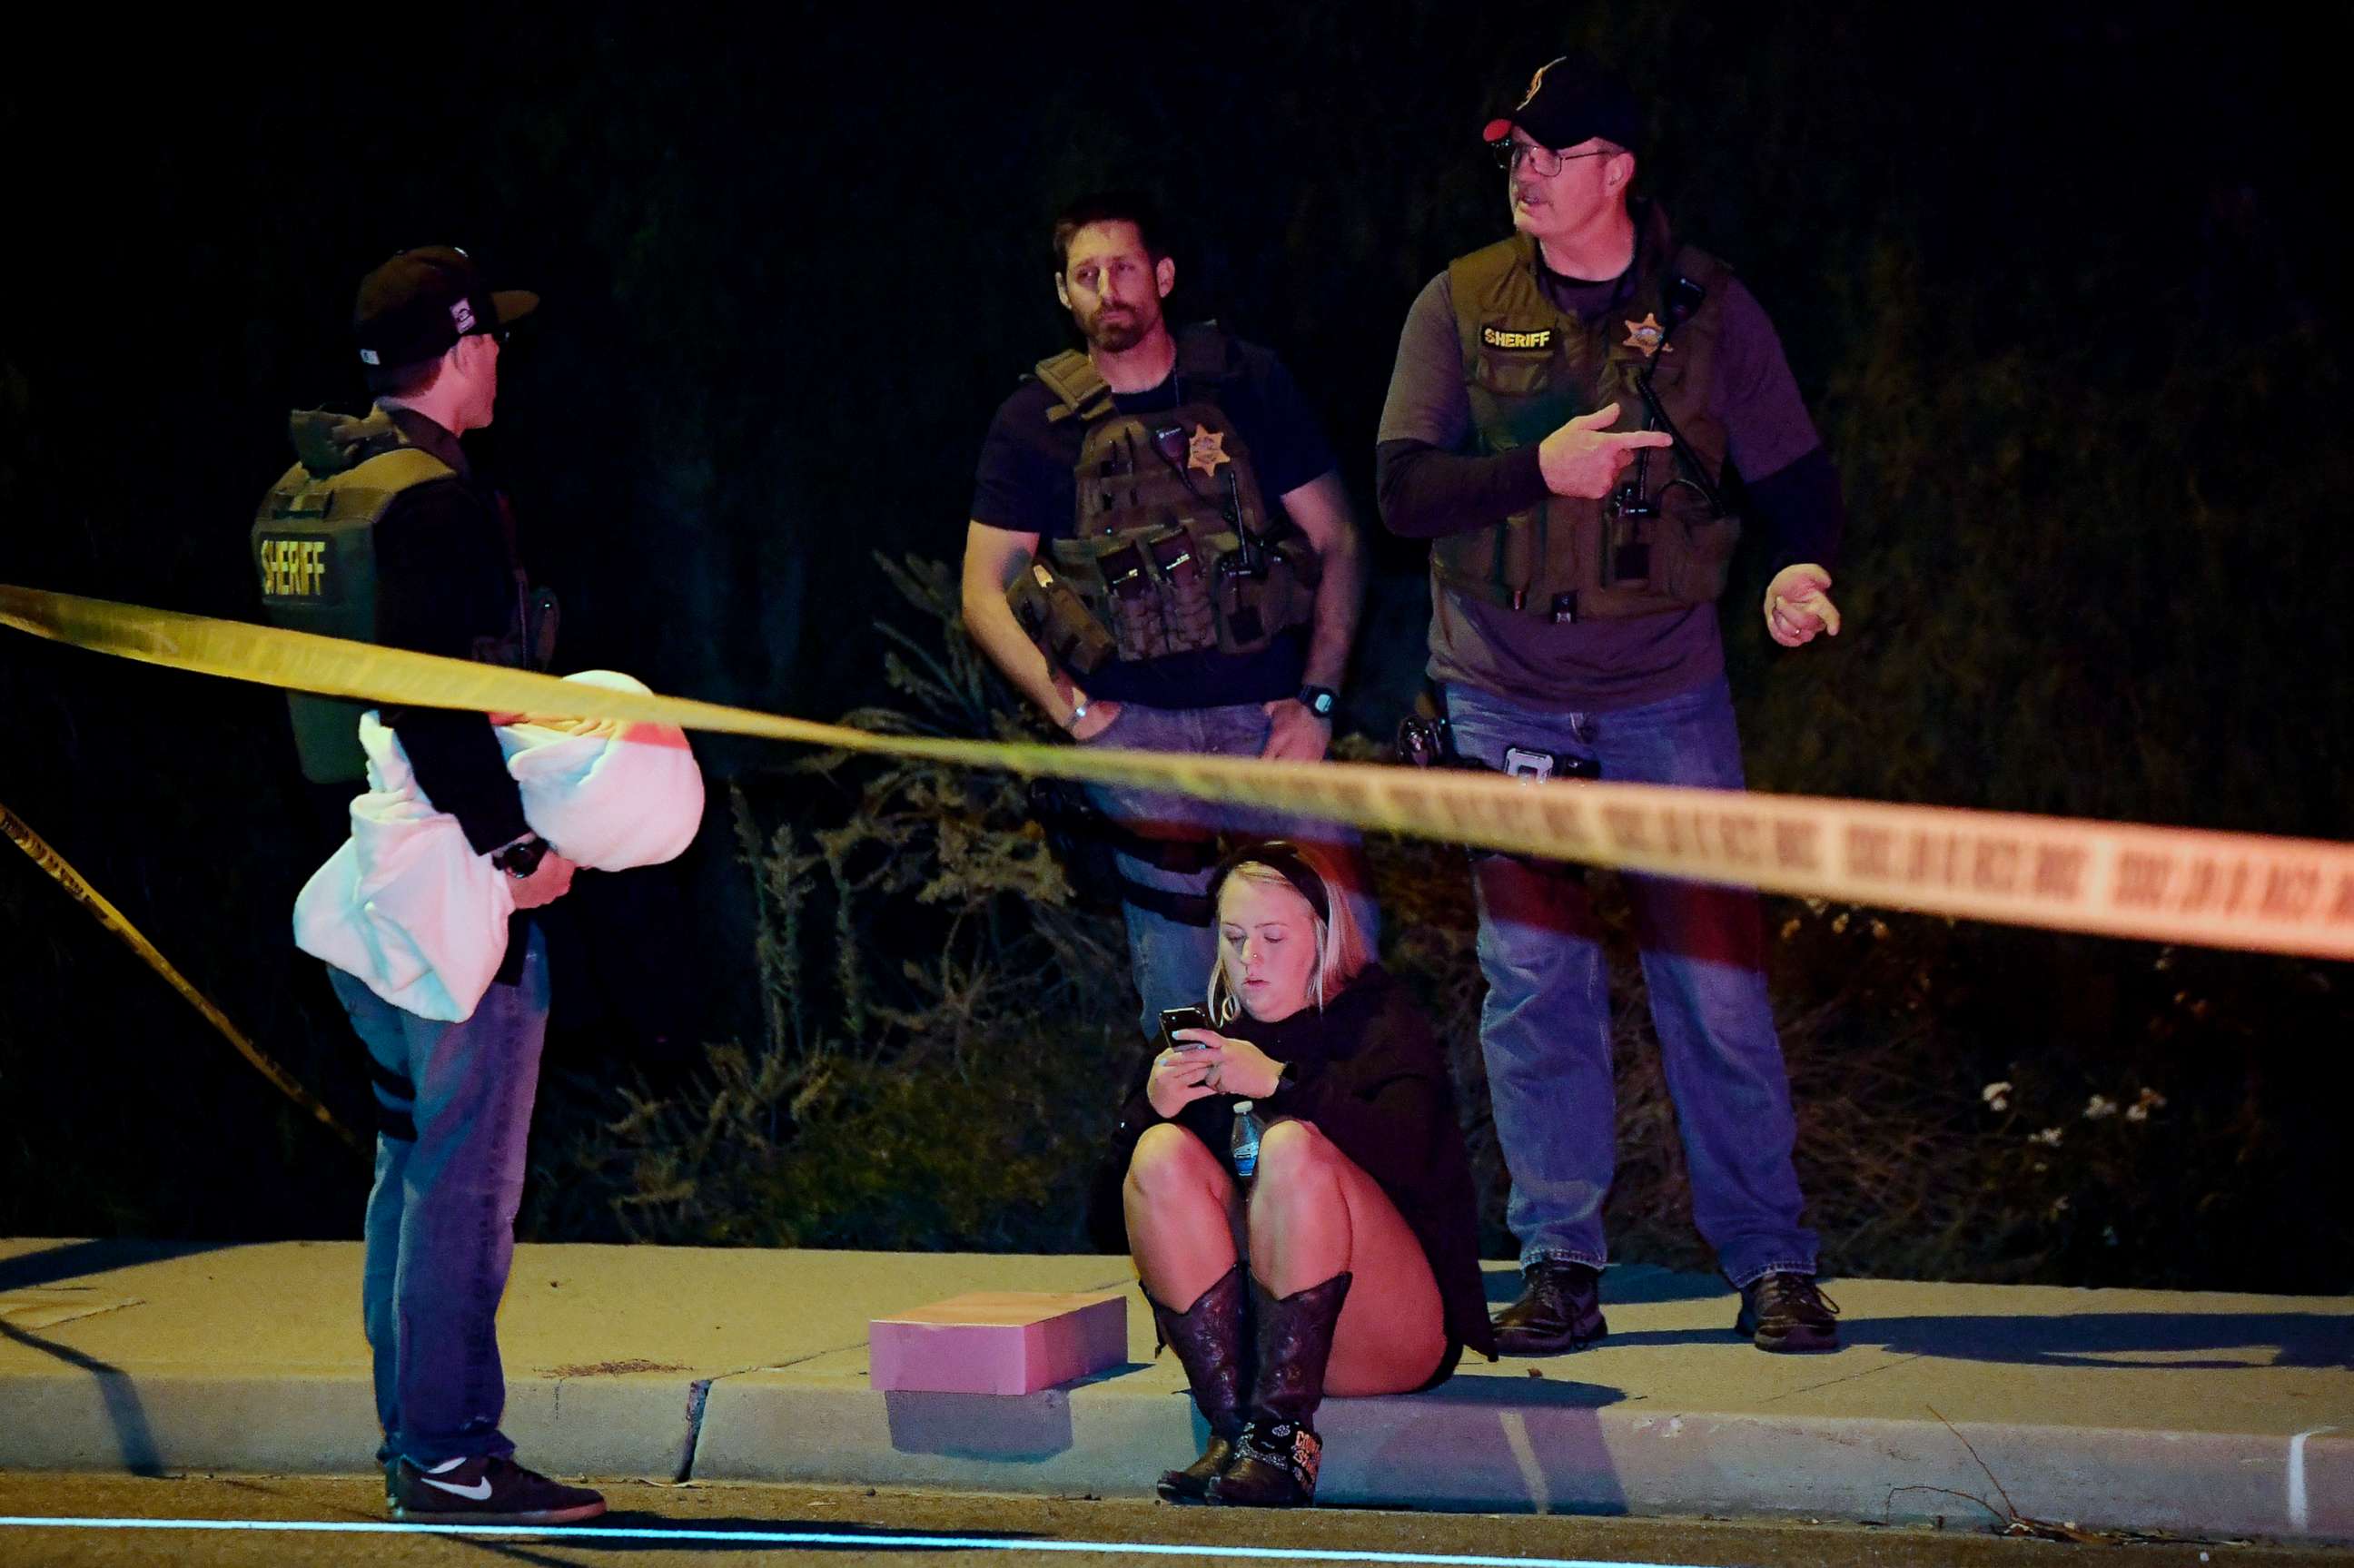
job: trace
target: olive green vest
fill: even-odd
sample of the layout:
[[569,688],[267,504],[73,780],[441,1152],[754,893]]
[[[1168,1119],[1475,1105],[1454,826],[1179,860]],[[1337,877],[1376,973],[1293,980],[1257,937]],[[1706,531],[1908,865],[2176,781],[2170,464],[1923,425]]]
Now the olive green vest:
[[[455,477],[445,463],[416,447],[394,445],[366,456],[342,471],[320,474],[298,461],[271,489],[256,515],[249,535],[267,620],[284,629],[373,642],[376,634],[377,594],[373,532],[399,493],[418,485]],[[358,716],[370,704],[290,692],[287,698],[304,777],[320,783],[355,782],[366,778],[366,760],[357,739]]]
[[[1649,368],[1653,389],[1689,450],[1652,450],[1622,474],[1659,513],[1650,518],[1613,515],[1604,501],[1553,497],[1497,524],[1435,541],[1431,556],[1434,583],[1560,622],[1645,615],[1712,602],[1723,591],[1740,523],[1719,514],[1689,481],[1695,461],[1706,485],[1720,482],[1727,436],[1709,409],[1728,268],[1696,249],[1675,245],[1655,207],[1644,212],[1638,232],[1636,284],[1628,302],[1589,325],[1554,307],[1540,287],[1534,240],[1520,235],[1455,260],[1447,270],[1479,450],[1491,455],[1534,444],[1575,416],[1617,402],[1617,430],[1644,429],[1646,415],[1636,377]],[[1688,304],[1695,284],[1700,301],[1679,323],[1669,307],[1671,291]]]
[[1076,510],[1071,536],[1052,541],[1048,556],[1015,579],[1007,595],[1018,620],[1049,656],[1082,675],[1112,660],[1144,660],[1213,648],[1229,655],[1258,652],[1283,631],[1311,620],[1320,565],[1308,541],[1294,531],[1274,535],[1246,441],[1216,400],[1220,385],[1232,372],[1232,343],[1214,328],[1194,328],[1180,335],[1175,370],[1180,399],[1175,408],[1141,414],[1121,414],[1088,356],[1074,350],[1040,363],[1036,373],[1059,399],[1048,419],[1079,418],[1087,428],[1075,468]]

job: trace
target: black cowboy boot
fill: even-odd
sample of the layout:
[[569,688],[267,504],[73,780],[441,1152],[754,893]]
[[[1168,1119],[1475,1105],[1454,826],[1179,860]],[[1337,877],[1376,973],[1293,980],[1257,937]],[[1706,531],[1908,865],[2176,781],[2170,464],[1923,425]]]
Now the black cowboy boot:
[[1161,1342],[1173,1348],[1187,1374],[1192,1394],[1209,1425],[1210,1438],[1204,1453],[1187,1467],[1163,1472],[1155,1487],[1163,1501],[1185,1503],[1204,1501],[1209,1482],[1228,1464],[1243,1425],[1242,1405],[1250,1367],[1246,1332],[1246,1298],[1239,1262],[1203,1293],[1186,1311],[1178,1314],[1148,1296]]
[[1278,1300],[1254,1278],[1251,1284],[1258,1369],[1233,1462],[1208,1486],[1208,1500],[1215,1504],[1284,1507],[1312,1503],[1322,1446],[1310,1421],[1320,1403],[1333,1333],[1353,1276],[1345,1272]]

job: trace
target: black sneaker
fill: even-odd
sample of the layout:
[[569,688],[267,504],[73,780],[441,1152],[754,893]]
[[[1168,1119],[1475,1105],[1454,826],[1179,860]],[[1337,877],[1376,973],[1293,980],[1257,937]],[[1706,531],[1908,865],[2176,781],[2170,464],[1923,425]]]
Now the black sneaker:
[[1812,1277],[1788,1272],[1765,1274],[1743,1288],[1743,1302],[1733,1331],[1752,1340],[1759,1350],[1787,1354],[1834,1351],[1840,1348],[1837,1321],[1840,1310],[1837,1304],[1822,1294]]
[[1598,1299],[1599,1270],[1582,1263],[1540,1260],[1526,1266],[1522,1297],[1491,1319],[1499,1352],[1507,1355],[1530,1356],[1553,1355],[1579,1350],[1603,1338],[1607,1327]]
[[443,1469],[426,1471],[405,1458],[397,1462],[390,1477],[390,1511],[394,1520],[408,1522],[505,1524],[550,1524],[578,1521],[603,1514],[606,1500],[595,1490],[565,1486],[502,1457],[475,1457]]

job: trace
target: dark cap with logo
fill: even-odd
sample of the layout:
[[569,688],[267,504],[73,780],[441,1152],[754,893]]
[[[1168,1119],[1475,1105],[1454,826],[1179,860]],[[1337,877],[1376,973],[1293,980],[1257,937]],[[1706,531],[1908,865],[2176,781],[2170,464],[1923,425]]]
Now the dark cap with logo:
[[1634,95],[1623,81],[1587,55],[1573,54],[1554,58],[1538,69],[1516,105],[1487,122],[1481,136],[1490,143],[1504,140],[1517,125],[1538,145],[1560,150],[1598,138],[1634,152],[1641,133],[1641,114]]
[[467,334],[497,332],[530,313],[539,302],[537,294],[520,291],[491,291],[472,260],[455,247],[428,247],[398,252],[362,280],[354,311],[353,330],[361,362],[371,368],[395,368],[439,358]]

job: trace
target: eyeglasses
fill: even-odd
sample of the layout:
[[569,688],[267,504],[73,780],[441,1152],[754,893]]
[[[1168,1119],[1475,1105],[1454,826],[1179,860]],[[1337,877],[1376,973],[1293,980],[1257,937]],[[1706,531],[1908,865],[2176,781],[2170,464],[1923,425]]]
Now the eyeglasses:
[[1606,147],[1587,152],[1571,154],[1505,138],[1487,143],[1500,168],[1509,173],[1524,158],[1533,174],[1540,177],[1550,177],[1559,173],[1564,162],[1614,155],[1620,149]]

